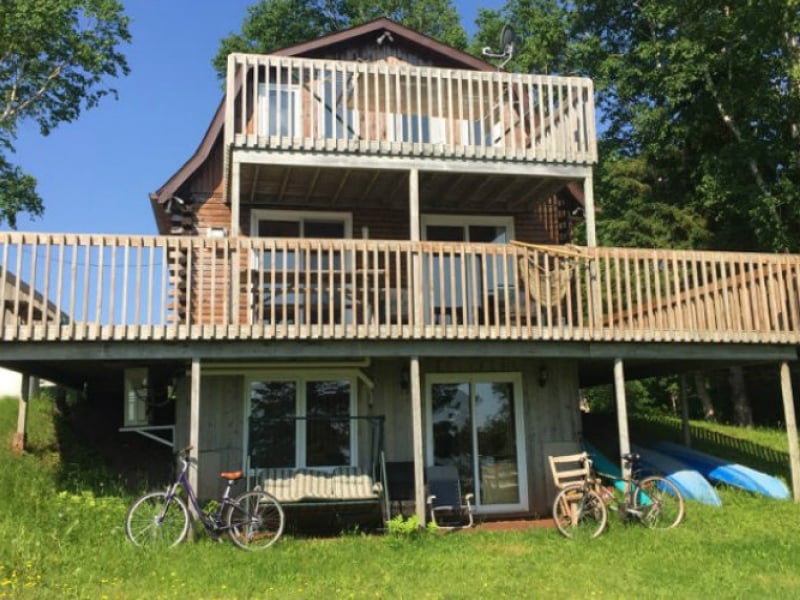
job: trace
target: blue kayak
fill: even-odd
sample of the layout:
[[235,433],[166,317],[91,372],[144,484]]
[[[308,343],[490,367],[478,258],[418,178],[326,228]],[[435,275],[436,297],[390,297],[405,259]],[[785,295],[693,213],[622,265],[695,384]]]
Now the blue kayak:
[[586,452],[590,455],[595,471],[603,475],[609,476],[614,479],[614,484],[617,489],[624,493],[624,483],[622,480],[622,473],[619,465],[613,462],[604,455],[600,453],[598,449],[588,442],[584,442],[583,446]]
[[746,466],[721,459],[684,446],[668,442],[662,442],[654,445],[655,449],[677,459],[694,468],[711,481],[735,487],[754,493],[777,499],[790,499],[790,493],[787,487],[780,479]]
[[632,445],[632,450],[642,456],[640,465],[644,470],[657,474],[661,474],[677,486],[683,495],[685,499],[695,501],[714,506],[721,506],[722,502],[714,488],[702,474],[683,462],[665,454],[651,449]]

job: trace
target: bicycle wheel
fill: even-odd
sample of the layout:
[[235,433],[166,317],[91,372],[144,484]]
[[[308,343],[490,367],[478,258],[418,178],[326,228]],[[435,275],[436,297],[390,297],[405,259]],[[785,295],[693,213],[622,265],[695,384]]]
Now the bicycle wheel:
[[174,495],[167,505],[167,492],[152,492],[141,497],[132,504],[128,511],[126,519],[126,535],[133,544],[140,547],[172,547],[181,542],[187,535],[190,521],[188,509],[182,499]]
[[566,537],[574,539],[589,539],[597,537],[604,531],[608,517],[606,505],[598,494],[592,490],[587,490],[581,485],[576,485],[563,488],[556,497],[553,506],[553,516],[556,526],[560,533]]
[[283,533],[285,519],[283,510],[279,502],[268,493],[259,491],[243,493],[235,499],[228,512],[226,522],[231,539],[239,547],[248,550],[264,549],[275,543]]
[[673,528],[681,522],[685,513],[685,501],[677,486],[667,479],[659,476],[652,476],[639,481],[634,493],[634,507],[638,512],[639,518],[647,527],[661,529]]

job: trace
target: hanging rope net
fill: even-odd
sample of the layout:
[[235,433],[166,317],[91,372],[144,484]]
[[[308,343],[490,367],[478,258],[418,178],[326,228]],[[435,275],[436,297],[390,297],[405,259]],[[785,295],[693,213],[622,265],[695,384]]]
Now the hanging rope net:
[[532,300],[540,306],[554,306],[563,301],[566,297],[570,289],[570,284],[578,265],[578,259],[584,256],[573,246],[556,247],[540,246],[513,241],[512,244],[535,250],[519,258],[520,275],[525,289]]

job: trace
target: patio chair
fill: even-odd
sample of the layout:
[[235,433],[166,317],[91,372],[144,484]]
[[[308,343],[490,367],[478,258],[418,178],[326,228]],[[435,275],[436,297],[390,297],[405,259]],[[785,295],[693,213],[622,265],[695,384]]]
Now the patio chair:
[[474,523],[472,501],[474,495],[470,493],[462,496],[459,475],[456,466],[450,465],[446,466],[434,466],[426,468],[426,476],[428,492],[427,504],[431,520],[440,529],[454,529],[466,527],[472,527]]

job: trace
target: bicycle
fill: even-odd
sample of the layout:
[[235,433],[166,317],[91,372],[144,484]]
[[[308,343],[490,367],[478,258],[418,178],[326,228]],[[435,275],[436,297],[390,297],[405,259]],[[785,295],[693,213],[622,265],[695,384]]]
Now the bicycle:
[[264,549],[277,542],[283,532],[285,518],[283,508],[273,496],[263,491],[249,491],[231,499],[231,487],[245,476],[242,471],[224,472],[219,475],[227,482],[218,507],[207,512],[202,510],[187,476],[191,461],[189,454],[190,446],[177,453],[182,466],[174,482],[164,491],[156,491],[145,494],[131,505],[126,515],[126,535],[133,544],[140,547],[172,547],[183,541],[188,533],[191,519],[187,503],[178,494],[183,489],[197,517],[211,537],[219,540],[226,531],[234,544],[245,550]]
[[586,454],[573,457],[582,460],[586,475],[580,482],[568,484],[559,491],[554,500],[552,512],[555,524],[559,532],[566,537],[576,539],[590,539],[599,536],[605,529],[608,518],[607,505],[596,489],[595,479],[591,476],[592,468],[592,461]]
[[[630,477],[621,479],[604,473],[597,473],[593,479],[596,492],[602,497],[610,510],[618,513],[623,521],[637,520],[647,527],[655,529],[670,529],[680,524],[685,516],[685,501],[682,494],[676,485],[662,476],[652,475],[639,479],[641,455],[634,453],[628,453],[622,457],[625,464],[625,470],[631,473]],[[616,485],[621,481],[624,485],[624,491],[620,491]]]

